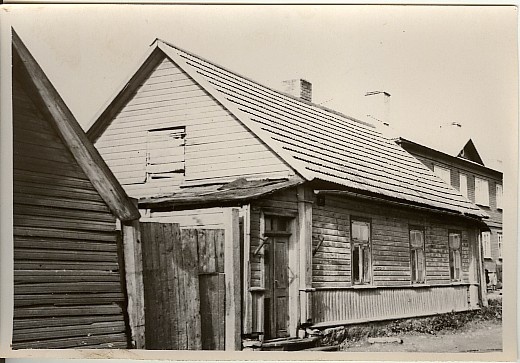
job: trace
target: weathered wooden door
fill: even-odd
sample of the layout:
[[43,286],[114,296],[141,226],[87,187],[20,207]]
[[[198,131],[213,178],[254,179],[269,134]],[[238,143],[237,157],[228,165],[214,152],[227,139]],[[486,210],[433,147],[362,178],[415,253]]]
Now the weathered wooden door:
[[290,233],[287,230],[289,225],[287,220],[279,217],[266,218],[266,231],[264,235],[270,239],[265,252],[266,270],[266,278],[265,325],[266,338],[272,338],[285,337],[289,335],[288,327],[289,321],[288,301],[289,299],[289,266],[288,249]]

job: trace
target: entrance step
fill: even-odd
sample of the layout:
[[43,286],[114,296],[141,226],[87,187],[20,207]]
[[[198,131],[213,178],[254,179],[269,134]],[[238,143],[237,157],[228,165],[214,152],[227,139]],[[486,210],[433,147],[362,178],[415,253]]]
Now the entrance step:
[[315,347],[319,339],[318,337],[312,337],[308,338],[282,338],[264,341],[262,345],[261,350],[266,351],[297,351]]

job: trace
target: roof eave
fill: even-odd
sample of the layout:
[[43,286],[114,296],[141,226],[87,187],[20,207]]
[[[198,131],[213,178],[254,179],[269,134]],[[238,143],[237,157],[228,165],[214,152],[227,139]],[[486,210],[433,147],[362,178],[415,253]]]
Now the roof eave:
[[145,78],[165,55],[158,47],[159,42],[157,38],[152,44],[144,56],[138,61],[134,67],[134,71],[130,73],[116,89],[112,96],[108,100],[98,111],[87,128],[87,136],[94,144],[103,133],[117,114],[123,107],[132,95],[136,88],[140,85],[141,81]]

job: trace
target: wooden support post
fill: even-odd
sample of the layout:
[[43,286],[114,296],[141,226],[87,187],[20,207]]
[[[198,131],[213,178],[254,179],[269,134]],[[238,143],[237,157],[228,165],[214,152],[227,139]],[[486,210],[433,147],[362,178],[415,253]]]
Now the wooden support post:
[[243,266],[243,311],[243,333],[252,333],[252,295],[250,291],[251,284],[250,253],[250,230],[251,224],[250,209],[250,205],[247,205],[242,208],[243,212],[244,234],[243,254],[244,258],[242,268]]
[[312,196],[312,190],[300,184],[297,190],[298,205],[299,245],[299,260],[300,266],[299,270],[300,280],[300,323],[304,323],[312,316],[310,294],[312,290]]
[[225,229],[224,266],[226,295],[225,318],[225,350],[230,351],[237,350],[241,350],[241,299],[240,276],[240,248],[239,211],[236,207],[225,210]]
[[125,276],[128,299],[128,309],[129,321],[134,348],[139,349],[145,349],[145,330],[144,295],[143,272],[143,266],[141,244],[139,219],[131,222],[126,222],[122,225],[124,258],[125,264]]
[[481,234],[482,233],[478,232],[477,242],[478,250],[478,275],[480,283],[480,300],[481,306],[488,306],[487,295],[487,286],[485,276],[485,272],[483,254],[483,250]]

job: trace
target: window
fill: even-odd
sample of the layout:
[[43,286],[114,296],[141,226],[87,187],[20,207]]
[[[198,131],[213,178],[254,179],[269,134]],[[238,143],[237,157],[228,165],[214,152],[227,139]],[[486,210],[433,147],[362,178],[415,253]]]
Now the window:
[[370,221],[352,220],[351,225],[351,248],[352,284],[369,284],[371,281],[371,264],[370,241]]
[[155,179],[170,178],[179,173],[184,173],[185,137],[185,127],[173,128],[152,130],[148,131],[147,138],[147,161],[146,170],[148,178]]
[[489,206],[489,192],[488,181],[477,177],[475,177],[475,203],[484,206]]
[[498,243],[498,250],[499,258],[502,258],[502,233],[500,232],[497,233]]
[[452,281],[461,281],[461,272],[462,268],[461,257],[461,232],[449,232],[449,253],[450,273],[450,277]]
[[466,197],[466,198],[470,198],[468,196],[468,186],[467,175],[460,173],[459,176],[459,185],[460,185],[459,189],[462,195]]
[[496,184],[496,208],[498,209],[502,209],[503,190],[503,186],[500,184]]
[[424,283],[425,279],[425,267],[424,244],[424,234],[423,230],[415,228],[411,228],[410,231],[410,241],[411,263],[411,283]]
[[451,177],[450,170],[444,167],[442,167],[438,165],[434,165],[434,173],[438,176],[446,183],[450,185],[451,185]]
[[490,232],[488,231],[486,232],[482,232],[482,242],[483,248],[484,258],[490,258],[492,257],[491,252],[491,243]]

